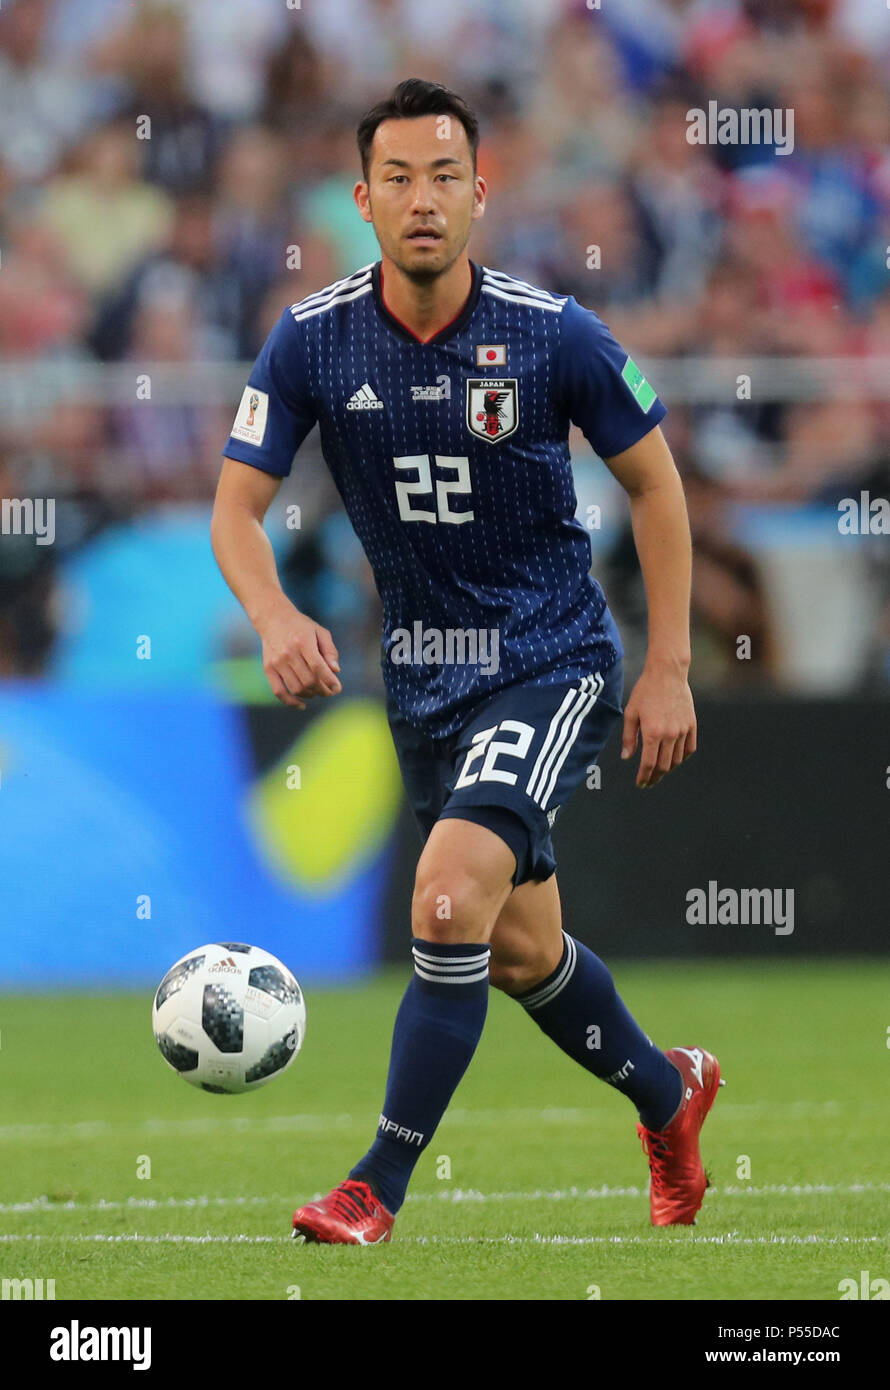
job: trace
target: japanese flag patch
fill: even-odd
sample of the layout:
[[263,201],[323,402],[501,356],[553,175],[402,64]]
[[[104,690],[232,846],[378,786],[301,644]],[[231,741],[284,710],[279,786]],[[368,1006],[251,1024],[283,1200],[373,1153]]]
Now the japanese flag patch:
[[505,366],[507,361],[506,346],[502,344],[484,344],[476,346],[476,367],[497,366]]

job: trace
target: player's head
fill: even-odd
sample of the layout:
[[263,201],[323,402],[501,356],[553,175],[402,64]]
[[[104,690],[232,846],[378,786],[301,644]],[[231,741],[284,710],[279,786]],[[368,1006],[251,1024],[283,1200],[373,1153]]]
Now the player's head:
[[461,97],[440,84],[413,78],[399,83],[390,97],[374,106],[362,119],[356,132],[364,179],[355,186],[355,198],[363,219],[373,224],[382,252],[412,279],[429,279],[445,272],[465,250],[473,221],[484,212],[485,184],[475,171],[480,128],[473,112]]

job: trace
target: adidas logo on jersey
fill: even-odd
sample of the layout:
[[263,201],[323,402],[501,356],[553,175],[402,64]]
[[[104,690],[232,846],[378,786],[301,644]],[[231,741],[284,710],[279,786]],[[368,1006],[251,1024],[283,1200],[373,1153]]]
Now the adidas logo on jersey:
[[384,408],[384,404],[376,395],[370,386],[366,382],[355,392],[347,403],[347,410],[379,410]]

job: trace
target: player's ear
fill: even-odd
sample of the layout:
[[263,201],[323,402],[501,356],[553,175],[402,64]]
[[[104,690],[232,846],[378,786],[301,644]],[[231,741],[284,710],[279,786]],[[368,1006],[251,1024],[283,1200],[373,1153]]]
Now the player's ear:
[[364,181],[360,181],[355,184],[353,192],[354,200],[362,218],[367,223],[371,224],[372,218],[368,184]]
[[485,181],[482,177],[477,175],[474,182],[474,206],[472,216],[474,220],[481,218],[484,214],[487,191],[487,185]]

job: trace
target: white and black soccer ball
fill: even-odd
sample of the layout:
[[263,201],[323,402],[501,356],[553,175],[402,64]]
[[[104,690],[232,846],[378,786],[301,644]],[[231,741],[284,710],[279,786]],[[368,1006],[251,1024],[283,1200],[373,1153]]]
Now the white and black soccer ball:
[[255,1090],[286,1070],[298,1055],[306,1035],[306,1006],[298,980],[279,959],[261,948],[232,942],[204,945],[178,960],[162,979],[153,1001],[152,1022],[155,1039],[165,1060],[184,1079],[212,1093],[240,1093]]

